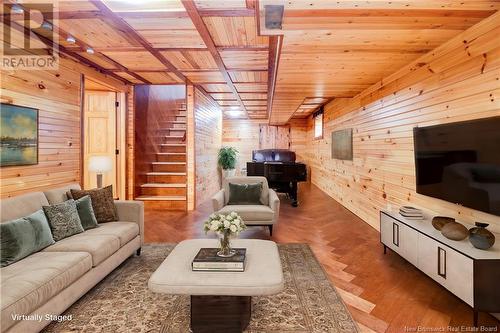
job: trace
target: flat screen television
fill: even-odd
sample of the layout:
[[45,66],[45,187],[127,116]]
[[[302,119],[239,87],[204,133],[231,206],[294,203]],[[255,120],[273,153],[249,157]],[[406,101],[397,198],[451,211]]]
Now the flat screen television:
[[500,117],[492,117],[483,119],[425,127],[414,128],[414,141],[416,176],[416,189],[417,193],[444,200],[488,213],[500,216]]

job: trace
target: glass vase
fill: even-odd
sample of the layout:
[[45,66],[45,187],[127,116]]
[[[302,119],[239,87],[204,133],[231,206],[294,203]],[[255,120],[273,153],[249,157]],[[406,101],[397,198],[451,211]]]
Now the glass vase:
[[220,249],[217,253],[218,256],[223,257],[231,257],[235,255],[236,251],[231,248],[231,244],[230,239],[231,235],[229,230],[227,230],[220,234],[220,240],[219,238],[220,244]]

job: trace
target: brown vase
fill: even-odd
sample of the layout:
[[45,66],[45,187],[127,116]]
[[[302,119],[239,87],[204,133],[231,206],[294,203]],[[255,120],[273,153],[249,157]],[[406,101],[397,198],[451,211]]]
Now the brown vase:
[[488,249],[494,245],[495,241],[495,235],[485,228],[490,224],[485,223],[475,222],[476,227],[469,229],[469,240],[474,247],[480,249],[484,250]]
[[457,222],[452,222],[445,224],[441,229],[441,231],[442,235],[449,239],[459,241],[464,239],[467,238],[468,234],[468,229],[464,226],[461,224]]
[[441,230],[443,226],[451,222],[455,222],[455,219],[450,217],[439,216],[435,216],[432,220],[432,224],[435,229],[439,231]]

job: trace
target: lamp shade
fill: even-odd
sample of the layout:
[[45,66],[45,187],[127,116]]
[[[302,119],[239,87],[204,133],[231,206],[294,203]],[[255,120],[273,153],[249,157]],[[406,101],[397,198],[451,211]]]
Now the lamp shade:
[[104,172],[111,171],[113,166],[112,163],[112,158],[108,156],[93,156],[89,158],[88,170],[92,172],[102,173]]

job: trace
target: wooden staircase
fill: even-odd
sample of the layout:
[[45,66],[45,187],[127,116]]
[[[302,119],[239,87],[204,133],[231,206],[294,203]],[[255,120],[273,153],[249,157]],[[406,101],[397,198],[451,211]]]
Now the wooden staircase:
[[146,205],[164,209],[186,209],[187,205],[187,179],[186,156],[187,147],[186,144],[186,111],[184,103],[169,119],[161,122],[158,131],[158,147],[156,155],[156,160],[151,162],[150,171],[146,173],[147,182],[140,185],[140,195],[135,199],[145,201]]

